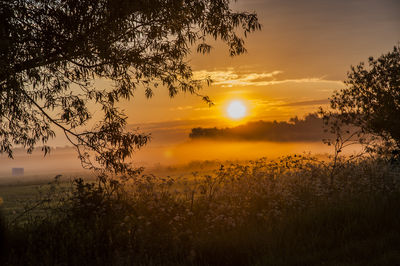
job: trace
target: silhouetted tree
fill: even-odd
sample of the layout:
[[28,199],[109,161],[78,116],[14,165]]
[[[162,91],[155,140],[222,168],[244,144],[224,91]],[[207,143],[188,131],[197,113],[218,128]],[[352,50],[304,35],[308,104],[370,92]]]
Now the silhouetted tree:
[[245,124],[234,127],[220,128],[193,128],[188,138],[194,139],[231,140],[262,141],[276,141],[280,142],[293,141],[317,141],[324,137],[329,137],[329,135],[324,134],[323,125],[323,120],[314,113],[310,113],[303,118],[305,119],[300,119],[296,117],[290,119],[289,122],[281,121],[280,122],[274,121],[259,121],[249,122]]
[[400,47],[396,46],[392,51],[381,56],[377,59],[370,57],[368,61],[368,65],[361,63],[356,67],[352,67],[345,82],[346,87],[339,91],[335,92],[331,99],[330,110],[320,110],[327,124],[331,126],[332,132],[338,132],[341,128],[351,125],[359,129],[357,133],[352,135],[365,144],[378,143],[373,141],[377,139],[380,144],[385,143],[387,148],[400,149]]
[[[30,153],[39,143],[46,154],[50,149],[45,145],[55,134],[52,127],[59,127],[78,150],[80,158],[84,166],[93,168],[96,162],[116,172],[128,171],[130,166],[123,161],[148,141],[149,135],[125,131],[126,117],[115,105],[120,99],[130,99],[138,86],[143,86],[147,97],[153,96],[153,87],[164,86],[172,97],[180,91],[197,94],[202,85],[201,81],[193,79],[191,69],[186,59],[192,45],[197,45],[197,52],[208,53],[212,47],[207,42],[208,38],[219,39],[227,44],[231,57],[245,52],[243,39],[234,31],[239,28],[245,35],[261,28],[256,15],[252,13],[231,11],[229,0],[117,0],[9,0],[0,2],[0,152],[12,156],[13,144],[23,145]],[[107,80],[111,85],[107,88],[96,87],[94,83],[96,79]],[[102,118],[93,117],[94,110],[102,110]],[[91,160],[90,152],[95,152],[95,162]]]

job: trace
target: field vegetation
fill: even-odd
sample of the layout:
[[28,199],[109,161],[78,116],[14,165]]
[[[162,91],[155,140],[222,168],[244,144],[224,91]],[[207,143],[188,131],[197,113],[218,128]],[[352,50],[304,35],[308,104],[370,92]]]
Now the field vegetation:
[[177,178],[147,174],[132,176],[128,179],[100,177],[96,180],[76,179],[70,183],[55,181],[41,188],[40,196],[22,211],[2,218],[2,265],[321,265],[392,265],[399,261],[400,235],[400,176],[396,164],[382,157],[337,158],[329,161],[322,161],[307,155],[294,155],[271,161],[264,159],[242,163],[222,165],[211,174],[198,172],[187,178]]

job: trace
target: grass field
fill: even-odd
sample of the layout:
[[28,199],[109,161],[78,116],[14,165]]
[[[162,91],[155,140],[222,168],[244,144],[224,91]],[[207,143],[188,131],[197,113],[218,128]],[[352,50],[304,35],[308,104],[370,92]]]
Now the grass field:
[[[396,265],[400,263],[400,185],[398,172],[386,161],[381,159],[361,158],[354,161],[340,160],[333,170],[331,162],[321,162],[309,156],[290,156],[273,161],[263,159],[246,163],[228,164],[211,173],[209,169],[205,173],[198,172],[189,177],[187,173],[171,176],[146,174],[124,182],[107,179],[103,182],[81,181],[70,183],[64,180],[47,185],[42,183],[0,186],[0,194],[3,198],[4,228],[5,232],[2,265]],[[27,202],[32,206],[39,201],[43,204],[25,213],[22,203]],[[11,224],[9,219],[21,212],[25,214]]]
[[0,190],[1,206],[3,214],[10,219],[12,219],[25,210],[25,207],[35,204],[48,189],[56,176],[59,176],[59,181],[62,185],[60,186],[69,187],[72,180],[77,177],[83,177],[87,180],[93,180],[94,176],[85,172],[78,172],[76,173],[70,173],[64,176],[62,176],[55,174],[32,175],[15,177],[10,176],[2,177],[0,179]]

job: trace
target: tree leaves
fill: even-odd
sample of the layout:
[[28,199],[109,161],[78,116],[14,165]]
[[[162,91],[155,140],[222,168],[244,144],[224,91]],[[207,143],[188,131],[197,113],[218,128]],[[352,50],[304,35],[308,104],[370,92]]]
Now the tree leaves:
[[[324,116],[327,123],[331,124],[331,129],[338,132],[343,125],[354,125],[360,129],[358,136],[359,140],[364,144],[370,144],[375,143],[376,137],[392,145],[392,148],[400,149],[400,47],[396,45],[392,51],[383,55],[376,59],[369,57],[367,64],[361,63],[356,66],[352,66],[345,83],[347,87],[339,91],[335,92],[331,99],[331,110],[321,112]],[[370,143],[366,140],[365,135],[369,135],[369,139]]]
[[[186,59],[191,46],[198,43],[198,53],[209,53],[212,47],[205,42],[207,36],[222,40],[228,45],[230,55],[234,56],[245,52],[243,39],[236,34],[236,29],[241,29],[245,35],[261,28],[256,15],[243,12],[236,13],[230,10],[230,0],[140,0],[136,1],[124,0],[69,0],[61,1],[39,0],[14,0],[0,3],[1,23],[0,35],[1,51],[0,68],[0,151],[12,156],[13,144],[23,145],[31,152],[38,143],[44,144],[43,152],[48,153],[45,143],[55,135],[51,127],[59,127],[76,148],[85,167],[100,169],[121,173],[128,171],[130,166],[124,162],[136,150],[147,143],[149,135],[125,130],[126,116],[115,106],[120,99],[130,99],[137,87],[142,86],[148,99],[153,95],[153,88],[159,84],[168,89],[171,97],[180,92],[198,93],[202,86],[202,81],[193,79],[192,71]],[[111,85],[106,88],[95,87],[95,79],[104,79]],[[96,110],[102,110],[102,117],[96,116],[96,121],[91,121]],[[210,98],[202,96],[206,102],[211,103]],[[95,125],[91,130],[89,124]]]

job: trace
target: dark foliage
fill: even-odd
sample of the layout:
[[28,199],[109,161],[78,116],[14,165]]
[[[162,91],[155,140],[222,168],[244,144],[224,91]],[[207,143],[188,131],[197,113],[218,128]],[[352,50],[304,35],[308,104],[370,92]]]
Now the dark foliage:
[[330,126],[331,131],[337,133],[347,125],[351,125],[356,126],[359,130],[355,135],[358,137],[360,142],[368,145],[373,148],[371,144],[386,144],[383,150],[400,149],[400,47],[396,46],[392,51],[377,58],[369,57],[367,66],[364,62],[352,67],[345,82],[346,88],[336,92],[331,99],[331,110],[320,110],[326,122]]
[[202,139],[225,140],[236,140],[259,141],[321,141],[324,137],[323,122],[321,118],[314,114],[309,114],[303,119],[293,118],[288,122],[266,121],[250,122],[236,127],[220,129],[216,128],[193,128],[189,136],[192,139]]
[[355,161],[341,160],[341,171],[336,172],[335,182],[329,186],[329,167],[311,157],[290,156],[276,161],[258,160],[245,165],[239,164],[226,165],[212,175],[192,177],[190,183],[176,181],[172,178],[144,176],[126,191],[128,183],[122,186],[109,180],[99,183],[86,183],[81,180],[75,181],[71,197],[67,197],[61,204],[53,205],[43,217],[27,214],[30,218],[8,226],[7,249],[0,258],[0,265],[257,265],[399,265],[400,236],[399,231],[400,213],[399,172],[395,172],[386,160],[366,158]]
[[5,220],[3,216],[2,210],[0,207],[0,257],[4,256],[5,254],[4,255],[6,248],[5,242],[6,236],[6,224]]
[[[206,53],[212,48],[207,43],[207,38],[220,39],[228,45],[231,57],[245,52],[243,39],[234,32],[238,27],[245,35],[260,28],[256,15],[244,12],[235,12],[230,9],[230,0],[201,0],[191,1],[140,0],[136,1],[122,0],[68,0],[62,1],[40,0],[1,0],[0,5],[0,151],[12,157],[12,149],[15,144],[24,146],[30,153],[37,144],[41,144],[45,153],[49,152],[48,140],[55,136],[54,127],[59,127],[77,148],[84,167],[102,166],[115,172],[125,172],[130,169],[124,160],[148,141],[149,135],[125,131],[126,115],[115,106],[120,99],[131,99],[137,86],[144,87],[147,97],[153,96],[153,88],[160,86],[167,88],[171,97],[180,91],[198,94],[202,82],[192,78],[192,71],[186,59],[192,45],[197,45],[197,52]],[[107,81],[110,87],[104,88],[95,84],[95,80]],[[91,159],[91,153],[95,153],[95,160]]]

